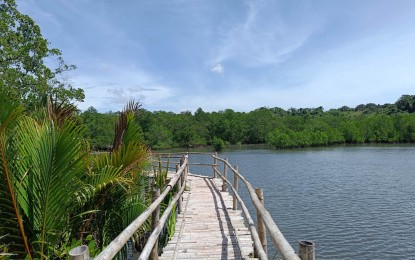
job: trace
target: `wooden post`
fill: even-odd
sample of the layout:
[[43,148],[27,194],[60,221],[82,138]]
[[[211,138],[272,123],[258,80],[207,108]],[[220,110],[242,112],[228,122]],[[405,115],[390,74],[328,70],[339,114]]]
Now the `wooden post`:
[[227,185],[227,181],[226,183],[227,178],[227,174],[228,168],[227,164],[228,160],[229,159],[225,158],[226,163],[225,161],[224,166],[224,171],[223,175],[224,177],[222,187],[222,192],[226,192],[228,190]]
[[88,246],[84,245],[76,247],[69,251],[69,259],[72,260],[89,260],[89,250]]
[[[265,252],[266,254],[267,252],[267,247],[266,230],[265,225],[262,218],[262,214],[257,209],[257,221],[258,233],[261,243],[262,246]],[[259,189],[255,189],[255,192],[262,205],[264,205],[264,200],[263,189],[257,188]],[[258,258],[258,254],[255,249],[254,256],[254,257]]]
[[[180,196],[178,200],[178,212],[179,214],[182,213],[182,197]],[[182,172],[182,175],[177,182],[177,186],[179,191],[181,190],[182,184],[182,179],[184,179],[184,176]],[[176,174],[179,170],[179,166],[180,165],[176,164]]]
[[303,241],[299,241],[299,256],[301,260],[315,260],[315,246],[314,242],[305,240],[301,240]]
[[238,191],[238,176],[235,172],[238,172],[238,166],[234,166],[234,179],[233,185],[234,185],[235,192],[233,196],[233,210],[237,210],[237,198],[235,193]]
[[[185,185],[185,178],[187,175],[188,166],[187,164],[183,171],[181,175],[181,179],[180,177],[181,182],[181,186]],[[184,161],[183,162],[184,164]]]
[[[189,170],[189,165],[187,165],[184,170],[184,172],[183,170],[184,174],[182,174],[182,177],[186,175],[186,174]],[[183,156],[180,160],[180,167],[184,164],[185,158],[184,154]],[[183,185],[185,180],[183,179],[185,178],[181,178],[181,183],[183,187]],[[176,173],[178,170],[177,168]]]
[[217,176],[216,172],[217,168],[216,163],[217,165],[217,159],[216,159],[217,155],[218,155],[216,151],[214,154],[214,157],[215,155],[213,162],[213,168],[214,168],[213,170],[214,176],[212,177],[216,178]]
[[[152,230],[154,231],[156,228],[159,222],[160,212],[160,205],[153,211],[152,216]],[[158,238],[154,246],[150,255],[150,259],[153,260],[158,260]],[[153,189],[153,203],[160,195],[160,189],[156,188],[158,189]]]

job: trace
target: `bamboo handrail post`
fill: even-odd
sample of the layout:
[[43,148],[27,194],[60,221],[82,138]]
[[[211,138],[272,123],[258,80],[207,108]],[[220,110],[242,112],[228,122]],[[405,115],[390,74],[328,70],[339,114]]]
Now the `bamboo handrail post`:
[[300,260],[300,259],[291,246],[285,238],[272,218],[270,214],[261,203],[258,198],[251,184],[245,180],[241,177],[245,184],[248,189],[252,201],[256,209],[261,212],[263,221],[266,227],[269,232],[271,240],[276,247],[283,258],[289,260]]
[[[261,243],[262,246],[265,252],[267,252],[267,244],[266,233],[266,229],[265,225],[263,221],[261,212],[258,210],[256,210],[257,214],[257,222],[258,232]],[[264,204],[264,198],[263,189],[259,188],[257,188],[256,190],[255,188],[255,192],[258,197],[263,206]],[[253,256],[258,257],[257,254],[256,249]]]
[[313,241],[304,240],[300,240],[302,241],[299,241],[299,256],[301,260],[315,260],[315,245]]
[[[250,183],[241,175],[236,171],[232,169],[233,173],[237,175],[243,182],[247,188],[251,199],[256,209],[262,213],[262,218],[267,230],[269,231],[269,235],[273,243],[283,258],[289,260],[300,260],[299,256],[295,252],[294,250],[285,238],[280,230],[265,207],[261,203],[255,193],[255,191]],[[221,158],[217,159],[225,163],[225,160]],[[228,165],[229,167],[233,167],[229,164]]]
[[[156,228],[159,222],[160,214],[160,205],[158,205],[158,206],[154,212],[152,214],[152,230],[154,231]],[[158,238],[156,242],[157,243],[155,243],[150,255],[150,259],[153,260],[157,260],[158,258]],[[153,203],[160,195],[160,188],[159,190],[158,188],[153,190]]]
[[[185,160],[185,158],[188,158],[188,155],[183,154],[180,160],[180,166],[182,166],[184,164]],[[186,166],[187,167],[183,170],[185,171],[187,170],[188,172],[189,166],[189,161],[187,161]]]
[[[116,255],[123,247],[135,232],[140,228],[156,209],[171,190],[173,186],[177,183],[179,175],[178,174],[172,178],[157,200],[150,205],[146,210],[131,223],[94,259],[97,260],[108,260],[113,259]],[[187,162],[189,158],[185,157],[185,165],[181,166],[179,170],[179,173],[183,172]]]
[[213,161],[213,169],[214,167],[213,172],[213,177],[216,178],[217,178],[216,169],[217,165],[216,167],[217,163],[217,152],[215,152],[213,158],[214,158]]
[[235,190],[234,194],[233,195],[233,210],[237,210],[237,199],[236,194],[238,191],[238,176],[237,174],[238,170],[238,166],[234,166],[234,172],[233,170],[234,174],[233,173],[234,177],[234,181],[233,186]]
[[[180,179],[181,181],[181,185],[182,187],[185,183],[185,179],[187,175],[189,164],[188,160],[186,164],[186,165],[181,175],[182,175]],[[183,163],[184,163],[186,157],[188,157],[188,155],[183,155]],[[181,167],[182,165],[182,164],[180,165]]]
[[[185,175],[186,177],[189,172],[189,166],[190,168],[189,163],[188,161],[186,165],[184,172],[185,170]],[[188,158],[188,154],[184,155],[187,157],[185,158]]]
[[[181,189],[183,182],[184,178],[184,174],[182,173],[180,178],[179,179],[177,183],[178,189],[178,190],[182,190]],[[178,201],[178,212],[179,214],[182,213],[182,197],[180,194]],[[179,170],[179,166],[177,163],[176,168],[176,174]]]
[[[228,190],[227,186],[227,182],[226,181],[228,177],[227,178],[228,167],[226,163],[224,163],[224,171],[223,175],[224,179],[223,178],[222,192],[226,192]],[[228,162],[228,160],[229,159],[225,158],[225,161]]]
[[84,245],[83,245],[76,247],[69,251],[69,259],[72,260],[79,260],[90,259],[89,250],[88,246]]
[[171,202],[165,210],[159,220],[159,222],[157,226],[153,231],[143,249],[138,259],[139,260],[145,260],[149,259],[151,252],[152,246],[154,246],[163,229],[164,225],[166,222],[170,214],[172,214],[173,206],[174,205],[178,202],[179,197],[183,194],[185,186],[182,186],[181,190],[178,191],[178,192],[173,198]]
[[267,260],[268,258],[262,247],[262,245],[253,220],[246,206],[241,198],[235,190],[232,184],[229,180],[225,180],[222,174],[218,171],[217,170],[217,175],[223,180],[227,182],[229,188],[234,192],[241,207],[242,212],[244,215],[248,224],[254,244],[254,246],[258,251],[259,259],[263,260]]

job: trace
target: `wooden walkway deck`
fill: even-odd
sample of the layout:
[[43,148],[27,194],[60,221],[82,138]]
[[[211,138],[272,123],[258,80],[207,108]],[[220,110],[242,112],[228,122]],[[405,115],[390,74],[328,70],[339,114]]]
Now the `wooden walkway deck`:
[[241,211],[232,209],[232,196],[227,192],[221,192],[222,181],[219,179],[189,175],[187,181],[188,188],[183,195],[183,212],[178,215],[175,234],[172,239],[163,250],[163,254],[159,258],[160,260],[175,259],[253,259],[253,244],[250,233],[243,219]]

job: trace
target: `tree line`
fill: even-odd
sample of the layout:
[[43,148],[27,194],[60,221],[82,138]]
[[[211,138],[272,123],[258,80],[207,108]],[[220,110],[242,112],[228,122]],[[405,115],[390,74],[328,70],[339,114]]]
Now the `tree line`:
[[[159,111],[152,112],[144,109],[140,110],[137,120],[143,134],[144,142],[153,149],[165,149],[177,147],[188,148],[211,145],[217,150],[223,149],[227,144],[267,144],[275,148],[286,148],[316,146],[349,143],[410,143],[415,142],[415,95],[403,95],[395,103],[379,105],[372,103],[358,105],[354,108],[344,106],[337,109],[324,110],[323,107],[313,108],[291,108],[287,110],[276,107],[272,108],[262,107],[249,112],[238,112],[231,109],[215,112],[206,112],[200,107],[193,113],[189,111],[178,113]],[[116,112],[100,113],[92,107],[79,114],[80,119],[88,128],[87,137],[96,149],[107,149],[111,147],[111,127],[117,114]]]

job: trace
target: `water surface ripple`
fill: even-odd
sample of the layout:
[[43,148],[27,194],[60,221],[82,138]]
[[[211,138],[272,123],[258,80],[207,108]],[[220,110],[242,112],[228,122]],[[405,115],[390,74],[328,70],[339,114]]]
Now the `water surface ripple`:
[[[246,150],[223,153],[219,156],[229,158],[230,162],[239,166],[240,171],[256,187],[262,187],[265,192],[266,206],[289,242],[297,251],[297,241],[304,239],[315,241],[317,248],[316,259],[415,259],[415,146],[361,146],[359,147],[344,147],[277,151],[263,150]],[[270,259],[274,254],[275,250],[269,249]]]

